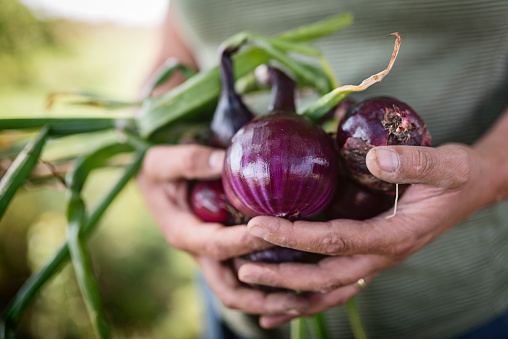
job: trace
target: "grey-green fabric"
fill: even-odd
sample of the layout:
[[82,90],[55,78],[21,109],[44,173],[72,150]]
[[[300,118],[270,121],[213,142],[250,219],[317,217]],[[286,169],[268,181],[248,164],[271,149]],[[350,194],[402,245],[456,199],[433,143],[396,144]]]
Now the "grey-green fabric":
[[[342,84],[355,84],[386,67],[393,48],[393,37],[384,37],[397,30],[402,36],[402,46],[393,70],[382,82],[354,97],[359,99],[379,95],[390,95],[408,103],[424,118],[433,137],[434,146],[448,142],[472,143],[487,131],[508,105],[508,1],[445,1],[305,0],[241,0],[173,0],[182,19],[182,31],[202,67],[206,68],[217,63],[217,46],[221,41],[239,31],[248,30],[270,35],[345,11],[351,11],[356,19],[352,26],[316,43],[331,63]],[[359,310],[370,338],[449,338],[481,325],[508,308],[508,203],[504,202],[478,212],[468,220],[458,225],[396,267],[385,270],[358,296]],[[272,331],[261,331],[256,324],[256,317],[246,316],[237,311],[222,309],[228,324],[241,335],[250,338],[284,338],[287,334],[287,325]],[[326,312],[327,327],[332,330],[335,338],[348,338],[352,335],[342,306]]]

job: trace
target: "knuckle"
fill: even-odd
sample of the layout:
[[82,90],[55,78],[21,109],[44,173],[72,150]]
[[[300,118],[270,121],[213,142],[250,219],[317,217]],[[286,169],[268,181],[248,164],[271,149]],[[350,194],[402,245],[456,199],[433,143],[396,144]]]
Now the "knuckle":
[[218,296],[222,303],[226,308],[233,309],[237,308],[236,300],[235,299],[232,295],[231,293],[219,293]]
[[333,233],[331,233],[324,237],[317,248],[321,248],[320,253],[328,255],[334,255],[343,254],[351,250],[350,241],[343,237]]
[[412,154],[412,169],[417,177],[424,177],[430,175],[434,167],[434,160],[430,153],[425,150],[419,148],[415,148],[415,150]]
[[199,169],[201,161],[202,154],[200,148],[194,145],[189,145],[187,153],[185,157],[183,157],[183,167],[187,173],[193,173],[197,171]]
[[228,259],[228,254],[224,247],[214,242],[207,242],[206,247],[206,253],[211,257],[217,260],[222,261]]
[[157,154],[156,156],[157,151],[157,147],[151,147],[147,152],[143,160],[142,167],[140,172],[150,177],[154,174],[153,173],[152,169],[154,169],[154,167],[158,165]]
[[316,288],[315,292],[326,293],[332,292],[333,291],[344,285],[344,283],[335,279],[330,278],[325,281],[317,288]]
[[172,247],[178,250],[182,251],[186,250],[185,249],[183,245],[182,242],[177,240],[176,237],[168,237],[167,235],[167,241],[171,247]]
[[456,180],[455,181],[457,186],[463,185],[469,181],[471,174],[470,170],[473,164],[470,156],[469,155],[469,149],[464,146],[457,146],[456,151],[456,164],[454,167],[454,172]]
[[414,232],[407,231],[401,239],[401,240],[396,243],[392,249],[391,256],[404,258],[410,255],[414,250],[415,244],[418,242],[419,236]]
[[471,174],[471,169],[475,167],[474,160],[474,156],[471,156],[471,150],[469,146],[453,143],[447,144],[440,147],[440,150],[445,151],[446,157],[444,163],[444,165],[448,170],[447,174],[443,180],[442,185],[448,188],[456,188],[464,185],[470,181]]

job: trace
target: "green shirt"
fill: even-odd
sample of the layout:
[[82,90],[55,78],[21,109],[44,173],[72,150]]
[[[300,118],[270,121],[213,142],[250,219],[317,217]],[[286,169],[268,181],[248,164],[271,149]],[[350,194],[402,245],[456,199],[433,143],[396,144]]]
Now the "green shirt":
[[[186,38],[204,69],[217,63],[217,47],[220,42],[237,32],[247,30],[270,35],[346,11],[351,11],[355,18],[354,25],[316,43],[331,63],[342,84],[355,84],[386,67],[393,47],[393,37],[384,38],[387,34],[397,31],[402,34],[402,47],[394,67],[384,81],[353,97],[358,99],[379,95],[390,95],[410,104],[425,120],[433,138],[433,147],[448,142],[472,143],[482,135],[508,105],[508,1],[433,1],[313,0],[234,1],[230,0],[176,0],[176,8],[181,15]],[[508,308],[508,203],[504,202],[478,212],[466,221],[458,225],[396,267],[384,271],[358,296],[359,310],[370,338],[445,338],[465,332],[490,320]],[[237,311],[221,309],[229,325],[241,335],[253,338],[271,337],[282,338],[287,334],[287,325],[272,331],[263,331],[257,327],[255,317],[248,317]],[[326,312],[327,325],[337,339],[352,337],[343,306]]]

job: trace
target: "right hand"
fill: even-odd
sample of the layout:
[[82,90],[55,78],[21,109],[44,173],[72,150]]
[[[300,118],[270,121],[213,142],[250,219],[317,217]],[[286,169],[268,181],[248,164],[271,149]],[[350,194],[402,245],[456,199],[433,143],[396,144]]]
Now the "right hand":
[[225,152],[219,149],[196,145],[179,145],[177,146],[154,146],[146,154],[138,179],[138,183],[148,207],[169,243],[177,249],[189,253],[199,265],[207,282],[218,297],[225,306],[253,314],[288,315],[296,316],[305,312],[308,305],[305,299],[293,293],[267,293],[247,287],[239,282],[230,265],[224,262],[225,260],[273,246],[272,244],[250,234],[245,225],[225,226],[221,224],[203,222],[193,214],[188,202],[188,180],[208,180],[220,178]]

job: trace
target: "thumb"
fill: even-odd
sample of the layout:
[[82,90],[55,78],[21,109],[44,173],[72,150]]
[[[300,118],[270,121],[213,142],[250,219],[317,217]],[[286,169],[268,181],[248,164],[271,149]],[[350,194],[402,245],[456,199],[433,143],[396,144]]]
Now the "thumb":
[[448,144],[437,148],[417,146],[388,146],[376,147],[370,150],[366,157],[366,163],[369,170],[372,174],[382,180],[389,182],[403,184],[425,184],[448,188],[454,188],[463,185],[469,178],[470,168],[469,151],[466,146],[455,144]]
[[182,179],[186,179],[190,180],[197,179],[212,179],[220,177],[222,170],[225,153],[225,150],[197,145],[178,145],[176,146],[155,146],[149,149],[144,159],[142,173],[154,181],[168,181]]

